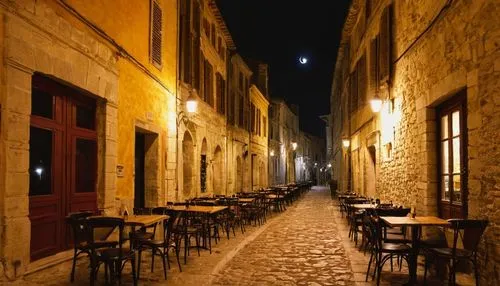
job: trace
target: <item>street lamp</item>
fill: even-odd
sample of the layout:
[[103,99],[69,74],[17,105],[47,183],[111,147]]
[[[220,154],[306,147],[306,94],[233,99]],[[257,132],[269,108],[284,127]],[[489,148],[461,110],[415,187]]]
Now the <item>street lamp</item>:
[[197,104],[198,104],[196,96],[194,96],[191,92],[186,101],[186,109],[188,113],[193,113],[197,111]]
[[382,100],[377,96],[379,95],[375,95],[374,98],[371,99],[370,104],[371,108],[374,113],[379,113],[382,107]]
[[342,138],[342,143],[345,148],[349,148],[350,144],[350,140],[348,138],[344,138],[343,140]]
[[328,168],[332,168],[330,167],[332,166],[330,162],[327,166]]

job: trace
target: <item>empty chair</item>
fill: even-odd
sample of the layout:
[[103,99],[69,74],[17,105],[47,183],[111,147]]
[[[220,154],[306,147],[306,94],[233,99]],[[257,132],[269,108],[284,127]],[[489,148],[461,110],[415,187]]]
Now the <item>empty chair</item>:
[[[473,264],[475,275],[476,285],[479,285],[479,273],[477,261],[477,255],[478,245],[483,234],[488,224],[487,220],[454,219],[453,219],[450,219],[451,228],[454,233],[452,247],[438,248],[431,248],[427,249],[426,253],[424,277],[424,283],[426,280],[426,276],[428,267],[431,260],[440,258],[448,261],[449,273],[449,284],[455,284],[456,276],[456,266],[459,261],[467,261]],[[458,240],[461,240],[463,248],[458,248]]]
[[[88,228],[88,237],[91,260],[90,280],[90,284],[94,285],[99,265],[103,263],[105,265],[106,275],[108,270],[110,271],[111,279],[111,283],[112,285],[117,277],[119,283],[121,284],[121,274],[126,262],[130,262],[132,270],[133,282],[135,286],[137,283],[135,268],[135,254],[133,250],[128,248],[123,248],[123,232],[125,224],[123,218],[107,217],[89,217],[86,221],[86,225]],[[117,247],[111,248],[102,248],[98,241],[94,240],[96,230],[101,229],[111,229],[118,229],[118,242]]]

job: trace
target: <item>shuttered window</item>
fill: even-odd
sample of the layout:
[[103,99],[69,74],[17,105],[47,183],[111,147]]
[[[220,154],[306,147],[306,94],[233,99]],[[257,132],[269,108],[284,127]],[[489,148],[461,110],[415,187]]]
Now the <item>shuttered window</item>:
[[373,39],[372,39],[370,43],[369,58],[369,92],[372,97],[378,94],[379,81],[378,80],[378,36]]
[[390,6],[385,7],[382,13],[380,24],[380,41],[379,45],[380,49],[379,54],[379,79],[382,84],[384,84],[390,81],[391,67],[391,56],[392,46],[391,48],[392,40],[392,5],[388,5]]
[[151,21],[150,25],[151,29],[151,33],[150,38],[151,38],[150,49],[150,55],[151,61],[157,68],[161,68],[162,64],[162,29],[163,25],[162,20],[162,12],[160,4],[157,0],[151,0]]
[[360,107],[364,105],[367,101],[367,76],[366,57],[364,53],[363,55],[359,60],[357,64],[357,68],[358,94],[358,106]]
[[216,92],[217,111],[221,114],[225,114],[225,104],[226,100],[225,91],[225,82],[220,73],[216,73],[216,88],[217,94]]
[[254,135],[256,132],[256,123],[255,125],[256,119],[256,112],[254,104],[252,102],[251,107],[251,131]]
[[357,78],[357,74],[356,70],[351,73],[349,83],[350,81],[350,86],[349,109],[350,113],[351,113],[357,110],[358,97]]
[[204,64],[205,68],[204,75],[204,80],[205,100],[210,106],[214,107],[213,92],[213,69],[211,64],[210,64],[206,59]]

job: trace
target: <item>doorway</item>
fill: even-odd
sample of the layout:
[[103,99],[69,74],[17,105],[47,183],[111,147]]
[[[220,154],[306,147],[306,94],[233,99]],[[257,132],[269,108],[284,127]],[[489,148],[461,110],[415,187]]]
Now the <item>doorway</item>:
[[96,191],[97,175],[97,142],[96,100],[43,75],[35,74],[32,78],[32,104],[30,130],[29,178],[30,182],[29,193],[29,215],[31,226],[30,256],[32,261],[54,254],[69,248],[70,240],[69,232],[65,223],[65,217],[73,211],[97,211],[97,195]]
[[134,181],[134,208],[145,208],[145,135],[136,131],[135,136],[135,165],[134,174],[135,172]]

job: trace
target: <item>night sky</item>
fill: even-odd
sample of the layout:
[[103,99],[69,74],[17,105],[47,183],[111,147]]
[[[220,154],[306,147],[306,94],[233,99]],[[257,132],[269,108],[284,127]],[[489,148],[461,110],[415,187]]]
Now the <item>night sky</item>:
[[[300,105],[300,129],[316,135],[324,136],[324,126],[318,115],[329,114],[329,100],[334,66],[343,23],[349,6],[350,0],[318,0],[298,1],[276,0],[217,0],[218,5],[234,40],[238,51],[242,56],[263,61],[270,65],[270,76],[269,80],[271,97],[284,98],[287,102]],[[301,56],[305,56],[310,61],[305,65],[300,65],[297,59]]]

